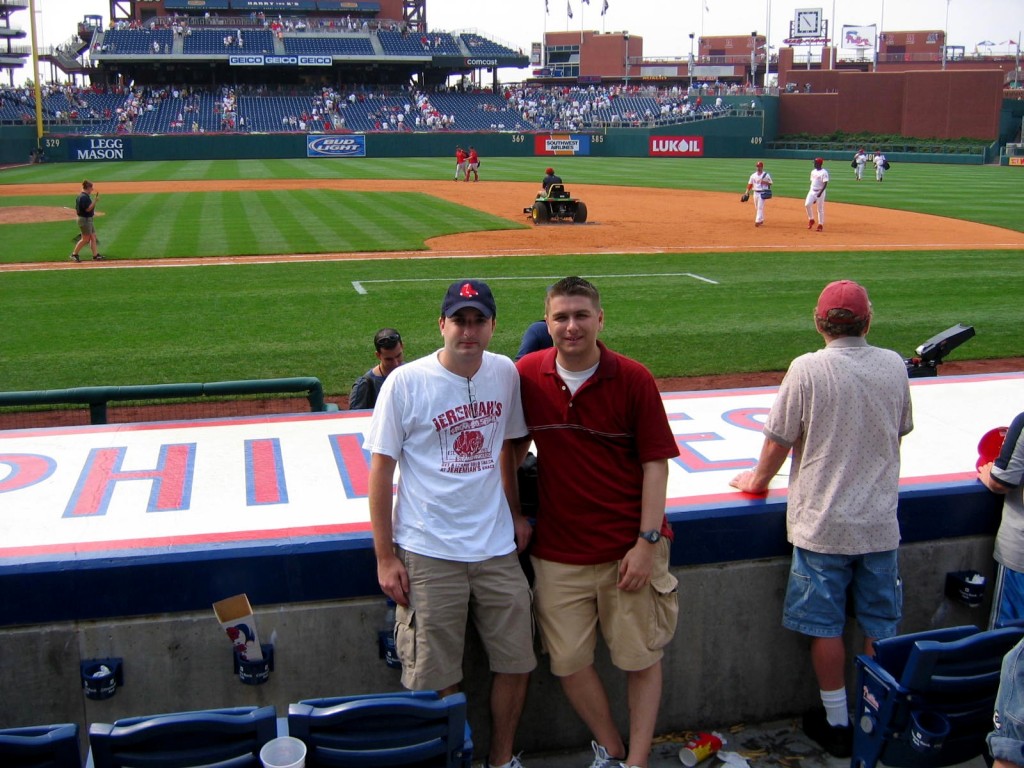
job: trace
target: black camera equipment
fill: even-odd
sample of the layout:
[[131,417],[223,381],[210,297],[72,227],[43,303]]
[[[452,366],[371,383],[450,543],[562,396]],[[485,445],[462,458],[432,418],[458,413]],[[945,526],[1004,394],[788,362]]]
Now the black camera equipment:
[[909,378],[928,377],[933,377],[937,375],[937,366],[947,354],[975,335],[974,327],[958,324],[932,337],[916,348],[916,356],[905,359]]

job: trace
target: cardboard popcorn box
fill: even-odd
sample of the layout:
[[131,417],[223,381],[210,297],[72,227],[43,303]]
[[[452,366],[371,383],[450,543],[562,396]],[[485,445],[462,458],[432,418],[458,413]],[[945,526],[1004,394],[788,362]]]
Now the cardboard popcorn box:
[[240,659],[250,661],[259,661],[263,659],[263,655],[251,606],[245,593],[218,601],[212,605],[217,618],[239,655]]

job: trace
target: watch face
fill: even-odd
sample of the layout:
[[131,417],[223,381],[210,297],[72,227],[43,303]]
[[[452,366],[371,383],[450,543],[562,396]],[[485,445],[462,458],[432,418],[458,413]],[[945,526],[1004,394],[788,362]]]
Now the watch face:
[[660,531],[653,530],[640,533],[640,537],[646,540],[651,543],[655,543],[659,540],[661,536]]

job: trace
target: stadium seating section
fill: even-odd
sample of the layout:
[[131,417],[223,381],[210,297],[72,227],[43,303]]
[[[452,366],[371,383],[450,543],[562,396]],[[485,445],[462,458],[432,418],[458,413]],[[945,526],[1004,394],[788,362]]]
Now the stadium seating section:
[[[320,89],[295,87],[285,92],[241,89],[236,95],[233,115],[222,108],[226,87],[215,89],[193,89],[185,98],[168,89],[139,89],[135,92],[115,93],[65,89],[48,91],[43,97],[44,119],[54,133],[136,133],[147,134],[224,131],[281,132],[412,130],[507,131],[574,130],[612,126],[630,127],[683,122],[729,114],[734,105],[691,107],[684,93],[649,93],[611,96],[608,89],[531,88],[511,94],[442,92],[419,96],[408,90],[380,93],[360,89],[335,93],[329,110]],[[24,89],[0,89],[0,121],[11,125],[35,121],[31,92]],[[445,115],[445,123],[429,123],[428,115]]]
[[[504,93],[447,91],[418,92],[408,87],[327,89],[309,86],[256,87],[219,85],[185,90],[168,85],[115,91],[101,89],[45,86],[42,115],[49,131],[56,133],[133,133],[148,134],[232,131],[260,132],[395,131],[561,131],[619,127],[645,127],[716,117],[747,106],[741,95],[716,106],[705,92],[638,86],[528,86],[507,89]],[[224,62],[229,56],[262,54],[325,56],[355,60],[394,57],[418,60],[521,57],[522,53],[473,32],[421,34],[401,31],[398,25],[335,24],[333,20],[310,20],[310,25],[264,26],[248,19],[235,19],[233,24],[163,28],[113,28],[97,34],[91,43],[94,54],[112,54],[147,60],[158,56],[161,62],[205,57]],[[23,124],[35,121],[34,94],[26,88],[0,88],[0,123]]]

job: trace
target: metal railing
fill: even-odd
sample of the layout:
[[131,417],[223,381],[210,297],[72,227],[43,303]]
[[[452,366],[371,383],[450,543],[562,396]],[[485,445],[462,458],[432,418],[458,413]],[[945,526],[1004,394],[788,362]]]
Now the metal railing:
[[197,400],[245,396],[305,393],[310,412],[323,412],[337,409],[325,402],[322,384],[316,377],[293,377],[288,378],[245,380],[201,383],[181,383],[150,385],[102,386],[16,392],[0,392],[0,413],[28,409],[41,410],[39,406],[88,406],[91,424],[108,424],[108,407],[110,403]]

